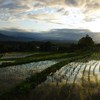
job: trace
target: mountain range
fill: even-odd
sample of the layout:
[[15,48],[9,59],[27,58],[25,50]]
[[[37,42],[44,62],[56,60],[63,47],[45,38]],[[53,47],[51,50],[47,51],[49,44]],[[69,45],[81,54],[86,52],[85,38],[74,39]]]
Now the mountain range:
[[21,30],[15,29],[11,29],[9,30],[0,30],[0,41],[48,41],[63,42],[72,42],[70,43],[75,42],[77,42],[79,39],[87,34],[93,38],[95,40],[93,41],[99,42],[99,37],[100,37],[98,33],[94,33],[89,31],[90,30],[82,29],[54,29],[47,32],[29,32]]

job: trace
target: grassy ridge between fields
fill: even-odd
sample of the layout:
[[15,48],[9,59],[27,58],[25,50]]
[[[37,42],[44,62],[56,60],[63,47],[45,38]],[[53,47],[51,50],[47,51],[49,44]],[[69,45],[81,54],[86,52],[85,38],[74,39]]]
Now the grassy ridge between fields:
[[15,59],[14,62],[5,62],[0,65],[0,67],[6,67],[16,65],[24,64],[34,62],[48,60],[56,59],[67,58],[71,57],[81,54],[79,53],[73,52],[75,53],[59,53],[61,54],[57,53],[57,54],[52,53],[40,54],[40,57],[38,53],[38,55],[29,56],[31,57],[19,58]]
[[9,100],[21,100],[19,99],[23,98],[27,98],[28,95],[31,91],[33,89],[38,85],[45,81],[47,77],[50,73],[54,73],[55,72],[65,65],[69,63],[79,59],[83,59],[84,57],[88,57],[92,55],[89,53],[82,53],[78,56],[70,57],[69,59],[62,61],[54,65],[53,65],[50,67],[46,69],[39,73],[37,73],[33,75],[29,78],[28,78],[24,81],[9,92],[5,93],[0,96],[1,100],[8,100],[7,98],[9,98]]
[[[46,55],[54,54],[50,52],[29,52],[31,53],[27,52],[24,53],[22,52],[23,56],[22,57],[18,57],[17,58],[17,53],[14,54],[16,54],[16,58],[4,58],[0,59],[0,61],[7,61],[18,60],[27,58],[32,57],[47,56]],[[1,54],[2,56],[1,57],[5,56],[5,54]],[[13,56],[13,53],[9,53],[12,54]],[[24,56],[25,54],[25,57],[23,57]]]

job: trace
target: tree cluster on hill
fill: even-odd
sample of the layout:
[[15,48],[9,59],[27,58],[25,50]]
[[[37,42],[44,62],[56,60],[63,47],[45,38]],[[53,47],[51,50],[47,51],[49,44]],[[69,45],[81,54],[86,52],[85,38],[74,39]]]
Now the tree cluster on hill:
[[94,42],[92,38],[87,35],[85,36],[87,37],[83,37],[78,41],[78,45],[83,48],[86,47],[92,47],[94,44]]

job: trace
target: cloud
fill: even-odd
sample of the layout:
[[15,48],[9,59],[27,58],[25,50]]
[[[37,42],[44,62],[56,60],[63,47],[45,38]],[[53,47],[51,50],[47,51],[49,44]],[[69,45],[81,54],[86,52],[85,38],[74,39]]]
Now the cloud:
[[100,18],[99,10],[100,8],[100,0],[0,0],[0,20],[7,21],[16,21],[17,19],[24,20],[31,19],[40,21],[38,20],[41,20],[50,23],[52,23],[62,25],[66,25],[66,27],[70,27],[77,28],[81,27],[84,28],[89,27],[88,24],[88,23],[92,22],[96,20],[98,23],[98,21]]
[[[58,0],[53,1],[55,0],[48,0],[50,1],[46,0],[24,0],[26,1],[22,0],[13,0],[15,1],[11,0],[0,0],[0,6],[1,12],[0,10],[0,15],[2,15],[0,18],[2,20],[3,20],[7,19],[5,20],[9,19],[7,20],[15,18],[16,20],[18,17],[19,16],[24,16],[22,15],[23,13],[25,17],[27,13],[32,12],[30,13],[35,12],[40,12],[41,7],[42,8],[47,9],[49,9],[47,10],[52,9],[52,6],[54,7],[59,4],[60,2],[61,4],[63,0],[62,1],[60,0],[59,1],[58,3]],[[48,14],[49,13],[53,12],[53,10],[51,11],[49,12],[48,10]],[[45,12],[46,11],[42,12],[45,13]],[[6,13],[6,17],[5,15]],[[53,8],[54,9],[56,8]]]
[[65,2],[67,5],[76,6],[77,6],[78,2],[78,0],[65,0]]

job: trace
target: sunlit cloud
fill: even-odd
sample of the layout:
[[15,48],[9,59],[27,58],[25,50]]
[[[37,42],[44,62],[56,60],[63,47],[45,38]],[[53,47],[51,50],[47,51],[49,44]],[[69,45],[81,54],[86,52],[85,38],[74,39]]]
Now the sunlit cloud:
[[[34,26],[36,23],[36,21],[39,23],[43,22],[49,24],[47,23],[57,24],[62,27],[62,25],[67,28],[78,28],[89,29],[94,32],[95,30],[96,32],[100,31],[99,27],[100,19],[100,0],[0,0],[0,21],[5,21],[5,23],[6,25],[6,22],[10,22],[14,23],[21,20],[27,21],[28,20],[33,20],[34,22]],[[40,28],[37,30],[40,30],[41,32]],[[49,25],[49,28],[51,29]],[[96,28],[94,27],[97,26]],[[3,25],[2,27],[4,27]]]

